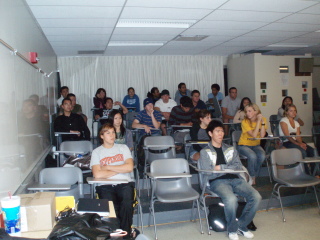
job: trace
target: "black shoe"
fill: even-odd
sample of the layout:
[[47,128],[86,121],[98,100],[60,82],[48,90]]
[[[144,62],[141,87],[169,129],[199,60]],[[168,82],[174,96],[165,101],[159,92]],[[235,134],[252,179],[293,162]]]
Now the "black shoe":
[[248,225],[247,228],[252,231],[256,231],[257,228],[253,222],[252,220]]

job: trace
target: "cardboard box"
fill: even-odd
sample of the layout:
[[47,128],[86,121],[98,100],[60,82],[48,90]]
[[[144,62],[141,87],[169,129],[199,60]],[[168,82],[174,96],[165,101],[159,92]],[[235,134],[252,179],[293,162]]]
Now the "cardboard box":
[[55,222],[56,207],[55,200],[55,192],[39,192],[37,193],[27,194],[23,194],[19,195],[21,198],[21,231],[23,232],[30,231],[34,231],[51,230]]

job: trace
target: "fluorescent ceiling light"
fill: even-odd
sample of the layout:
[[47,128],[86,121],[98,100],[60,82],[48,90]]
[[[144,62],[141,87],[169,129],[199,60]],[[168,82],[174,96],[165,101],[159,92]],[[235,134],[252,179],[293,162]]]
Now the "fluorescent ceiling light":
[[131,41],[133,42],[128,41],[124,42],[118,41],[112,41],[110,42],[109,42],[108,46],[162,46],[167,42],[146,42],[148,41],[135,42]]
[[283,43],[281,44],[272,44],[267,46],[270,47],[288,47],[297,48],[301,47],[301,48],[305,47],[309,47],[309,45],[303,44],[287,44]]
[[316,30],[318,31],[314,31],[316,32],[320,32],[320,30]]
[[146,28],[188,28],[193,25],[196,21],[197,20],[174,20],[154,19],[121,19],[123,20],[119,20],[116,26],[116,27],[121,28],[137,27]]

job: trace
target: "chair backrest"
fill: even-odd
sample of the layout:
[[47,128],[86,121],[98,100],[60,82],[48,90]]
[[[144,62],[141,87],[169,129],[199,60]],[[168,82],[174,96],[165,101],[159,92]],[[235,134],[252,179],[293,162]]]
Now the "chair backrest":
[[39,183],[42,184],[68,184],[72,185],[71,189],[66,191],[60,191],[56,192],[56,196],[74,196],[77,201],[80,197],[83,197],[83,175],[81,169],[76,167],[58,167],[56,168],[46,168],[41,170],[39,176]]
[[213,99],[214,111],[215,109],[214,115],[216,118],[220,118],[222,117],[222,113],[220,105],[216,97],[214,95]]
[[132,124],[134,120],[135,117],[138,113],[134,111],[130,111],[126,114],[125,115],[125,121],[126,125],[125,123],[126,128],[131,129],[132,129]]
[[277,115],[275,113],[274,115],[270,115],[269,120],[271,132],[272,132],[273,136],[277,136],[275,137],[279,136],[279,124],[280,120],[277,119]]
[[[147,162],[150,163],[155,160],[160,159],[174,158],[176,157],[176,153],[174,145],[174,139],[170,136],[149,136],[151,137],[146,137],[144,140],[144,146],[148,148],[146,149],[145,150],[145,157]],[[160,147],[150,147],[148,146],[152,146],[156,145]],[[162,148],[161,145],[166,145]],[[172,146],[173,147],[168,147],[168,145]]]
[[187,144],[187,141],[191,140],[191,137],[189,133],[185,135],[184,138],[184,147],[185,151],[186,159],[189,160],[190,151],[192,147],[192,146],[191,144]]
[[302,158],[302,154],[300,150],[295,148],[290,148],[292,149],[281,149],[273,150],[271,154],[272,171],[274,180],[279,182],[282,179],[289,179],[296,178],[300,176],[305,174],[304,172],[304,168],[303,164],[297,164],[299,160],[303,159]]
[[242,131],[233,131],[232,134],[232,144],[235,149],[237,149],[237,147],[240,137],[242,133]]
[[[150,166],[150,172],[154,174],[173,174],[186,173],[190,173],[189,166],[189,165],[186,159],[180,158],[169,158],[171,159],[167,159],[157,160],[153,161]],[[190,178],[187,178],[183,177],[183,178],[161,179],[157,179],[156,187],[155,192],[158,193],[172,192],[176,191],[180,188],[184,188],[191,187],[191,183]]]
[[73,153],[68,153],[64,154],[60,154],[60,167],[66,159],[66,156],[72,156],[74,152],[75,154],[82,152],[85,152],[81,155],[85,155],[92,152],[93,150],[93,145],[91,141],[83,140],[80,141],[65,141],[60,144],[60,151],[68,151],[73,152]]
[[318,154],[320,153],[320,125],[315,125],[317,126],[313,126],[312,129],[312,134],[315,147],[317,151],[317,155]]

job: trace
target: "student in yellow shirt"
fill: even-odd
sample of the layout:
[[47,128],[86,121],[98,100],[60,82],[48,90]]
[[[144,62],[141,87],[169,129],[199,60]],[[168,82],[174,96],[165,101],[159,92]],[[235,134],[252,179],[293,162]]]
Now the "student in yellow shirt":
[[265,136],[267,128],[267,122],[265,117],[263,117],[259,108],[256,104],[252,103],[246,106],[244,112],[245,110],[245,119],[241,122],[242,132],[240,139],[238,143],[238,149],[239,153],[247,157],[248,163],[248,169],[249,173],[253,180],[253,186],[255,183],[255,179],[259,171],[260,167],[262,163],[265,159],[265,153],[264,149],[260,145],[260,140],[250,140],[247,138],[260,138]]

